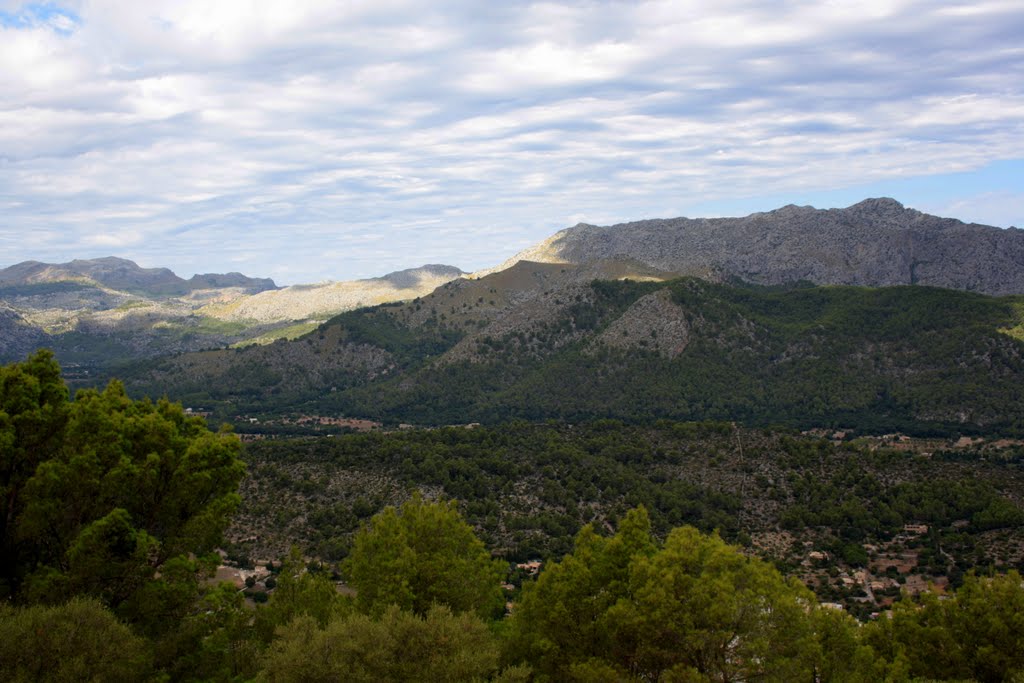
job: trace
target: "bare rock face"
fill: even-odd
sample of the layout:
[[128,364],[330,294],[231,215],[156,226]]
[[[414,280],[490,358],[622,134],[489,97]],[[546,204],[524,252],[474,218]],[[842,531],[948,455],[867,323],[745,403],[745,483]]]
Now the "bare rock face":
[[761,284],[781,284],[804,280],[815,283],[873,286],[919,284],[999,295],[1024,293],[1024,230],[963,223],[959,220],[928,215],[909,208],[890,198],[869,199],[847,208],[825,210],[790,205],[776,210],[737,218],[648,220],[605,227],[581,224],[561,232],[530,251],[531,259],[578,264],[599,259],[630,258],[661,270],[688,274],[706,271]]
[[653,350],[668,358],[674,358],[684,351],[689,341],[691,330],[683,309],[671,300],[671,293],[667,290],[660,290],[640,298],[620,317],[607,327],[595,341],[600,344],[617,348],[628,349],[638,348]]

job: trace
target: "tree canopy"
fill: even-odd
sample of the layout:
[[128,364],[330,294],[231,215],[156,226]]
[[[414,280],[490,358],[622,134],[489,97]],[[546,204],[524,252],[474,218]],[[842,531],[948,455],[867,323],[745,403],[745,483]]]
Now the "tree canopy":
[[453,502],[428,502],[416,495],[398,509],[390,506],[374,517],[355,535],[351,552],[343,565],[348,581],[357,592],[357,605],[365,612],[379,613],[392,604],[423,616],[433,604],[445,605],[457,612],[473,612],[490,617],[503,603],[500,582],[504,572],[501,563],[493,559],[472,529],[462,518]]
[[808,589],[783,579],[771,565],[744,555],[714,535],[704,535],[690,527],[676,528],[661,545],[651,534],[647,512],[640,507],[628,513],[614,536],[605,539],[588,526],[579,534],[574,552],[545,570],[535,584],[525,587],[522,599],[513,614],[512,653],[530,663],[544,680],[666,680],[680,681],[813,680],[819,652],[811,615],[818,604]]
[[[71,401],[52,355],[42,351],[0,372],[0,680],[266,680],[735,681],[902,682],[916,680],[1020,681],[1024,675],[1024,583],[1018,573],[967,576],[959,590],[944,597],[904,594],[889,617],[860,626],[847,613],[821,608],[809,590],[712,534],[683,525],[656,535],[645,507],[631,509],[610,537],[598,533],[606,524],[584,526],[561,561],[547,561],[538,578],[525,581],[510,620],[501,619],[503,570],[451,502],[429,502],[417,495],[399,508],[387,507],[356,533],[343,571],[357,594],[353,605],[319,563],[306,563],[297,549],[265,586],[271,598],[253,614],[242,593],[232,584],[204,585],[200,580],[238,498],[235,491],[243,472],[238,438],[214,432],[170,402],[133,401],[116,381],[102,391],[82,391]],[[873,517],[882,527],[925,507],[934,523],[961,517],[966,509],[980,530],[1007,526],[1016,510],[975,485],[934,482],[926,488],[903,488],[883,501],[877,487],[861,486],[888,507]],[[801,516],[833,517],[830,489],[840,490],[841,477],[823,488],[795,482],[807,502]],[[595,438],[622,425],[596,424],[589,443],[632,459],[636,446]],[[860,506],[835,498],[853,531],[872,519]],[[781,457],[818,463],[821,451],[784,449]],[[456,445],[464,429],[436,433]],[[499,471],[506,464],[495,456],[483,462]]]
[[76,598],[62,606],[37,605],[18,610],[0,602],[0,680],[16,683],[42,680],[59,682],[144,680],[153,667],[147,642],[135,634],[94,599]]
[[70,401],[57,364],[49,352],[40,350],[25,362],[0,368],[0,486],[5,504],[0,522],[3,558],[0,562],[0,590],[19,602],[58,603],[78,595],[95,596],[128,620],[156,625],[169,614],[179,612],[195,598],[197,575],[205,557],[215,549],[238,501],[237,488],[244,471],[238,438],[230,433],[211,433],[202,418],[188,416],[178,403],[130,400],[120,382],[112,382],[102,391],[84,390]]

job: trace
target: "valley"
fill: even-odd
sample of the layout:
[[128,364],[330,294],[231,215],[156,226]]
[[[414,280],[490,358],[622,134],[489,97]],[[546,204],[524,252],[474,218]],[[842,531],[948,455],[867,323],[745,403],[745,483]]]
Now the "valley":
[[468,520],[495,555],[507,561],[551,560],[571,550],[574,537],[585,523],[607,530],[630,509],[642,504],[649,512],[657,535],[684,524],[719,534],[812,587],[822,601],[837,603],[862,618],[890,606],[904,585],[918,593],[930,584],[958,586],[965,572],[982,567],[1003,571],[1024,568],[1024,450],[1022,443],[957,445],[950,440],[933,452],[900,451],[866,438],[833,443],[813,436],[742,428],[728,423],[661,422],[644,428],[606,420],[571,424],[510,424],[255,441],[246,446],[249,472],[241,487],[243,505],[228,532],[233,555],[254,558],[281,558],[294,542],[311,556],[338,562],[348,554],[352,532],[386,505],[401,505],[415,489],[430,497],[457,500]]

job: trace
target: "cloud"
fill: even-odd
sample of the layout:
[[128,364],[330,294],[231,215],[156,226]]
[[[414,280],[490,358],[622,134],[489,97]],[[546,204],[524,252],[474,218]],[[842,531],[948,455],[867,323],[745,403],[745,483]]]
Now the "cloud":
[[[5,263],[116,254],[187,274],[229,268],[296,281],[370,276],[428,261],[485,267],[577,220],[600,223],[685,213],[690,208],[835,190],[977,171],[1002,160],[1024,158],[1024,15],[1014,2],[751,2],[527,2],[489,3],[382,0],[343,3],[161,0],[22,4],[1,0],[0,15],[0,231]],[[1016,199],[987,214],[998,224],[1024,223]],[[944,203],[948,208],[979,206],[980,191]]]

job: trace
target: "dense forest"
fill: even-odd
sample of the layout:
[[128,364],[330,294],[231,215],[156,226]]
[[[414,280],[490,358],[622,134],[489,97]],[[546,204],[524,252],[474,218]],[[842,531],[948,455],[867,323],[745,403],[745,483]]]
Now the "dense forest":
[[220,419],[234,421],[236,416],[343,415],[394,424],[439,425],[473,422],[495,424],[514,419],[579,421],[608,418],[648,424],[656,420],[734,420],[753,426],[854,427],[863,433],[901,432],[923,435],[1024,433],[1024,300],[921,287],[802,287],[768,288],[685,279],[668,282],[595,281],[537,293],[525,304],[509,303],[483,280],[447,285],[420,300],[344,313],[302,338],[265,347],[186,354],[125,369],[126,382],[133,391],[172,398],[213,411]]
[[[582,425],[515,425],[498,429],[456,429],[257,444],[247,449],[229,432],[211,432],[178,404],[129,399],[120,383],[78,393],[72,402],[52,355],[43,352],[0,370],[0,483],[6,504],[1,523],[0,675],[4,680],[359,681],[812,681],[1015,680],[1024,673],[1024,582],[1014,569],[967,571],[939,597],[931,591],[903,592],[890,617],[859,623],[839,606],[823,605],[805,585],[742,547],[746,509],[712,478],[671,486],[671,466],[751,457],[751,471],[737,470],[755,488],[763,460],[780,461],[780,524],[798,528],[829,527],[840,541],[895,538],[914,520],[930,524],[941,549],[955,528],[963,535],[1014,530],[1023,523],[1013,484],[1020,462],[1019,450],[933,453],[930,459],[950,480],[907,481],[886,463],[916,456],[709,423],[661,423],[645,429],[608,421]],[[224,533],[238,505],[248,459],[251,480],[276,476],[285,502],[294,463],[322,461],[356,473],[376,460],[406,489],[400,506],[364,501],[357,524],[320,525],[320,542],[339,535],[337,564],[305,557],[298,547],[268,563],[260,594],[212,579]],[[507,560],[511,547],[487,546],[503,537],[485,519],[491,490],[515,490],[519,481],[565,516],[543,563],[519,566]],[[965,458],[985,459],[996,470],[967,481],[953,477]]]
[[[1024,569],[1024,443],[996,448],[931,440],[920,445],[930,450],[895,450],[899,444],[862,439],[842,442],[770,430],[747,429],[723,422],[683,423],[664,421],[646,427],[607,420],[569,425],[512,423],[496,427],[451,428],[252,441],[245,448],[249,471],[242,485],[243,502],[228,533],[237,557],[275,557],[295,542],[306,552],[331,562],[345,558],[354,530],[384,507],[402,503],[414,490],[460,501],[461,512],[497,556],[516,561],[556,558],[569,551],[579,530],[589,523],[607,530],[632,507],[644,506],[659,537],[682,524],[717,533],[815,587],[821,599],[839,602],[855,613],[867,615],[900,594],[901,580],[950,581],[955,587],[970,568]],[[886,586],[868,602],[859,585],[844,585],[843,578],[865,568],[877,573]],[[927,531],[910,535],[905,529],[923,526]],[[827,556],[806,562],[814,551]]]

